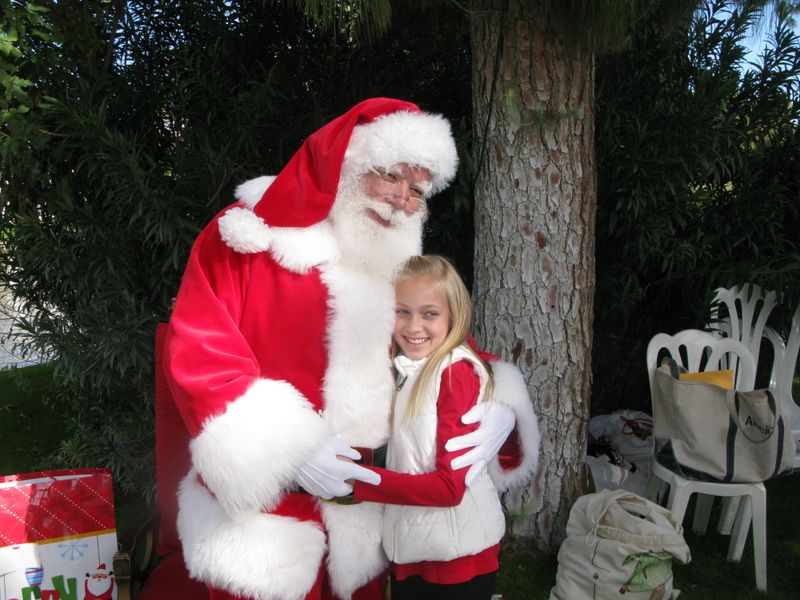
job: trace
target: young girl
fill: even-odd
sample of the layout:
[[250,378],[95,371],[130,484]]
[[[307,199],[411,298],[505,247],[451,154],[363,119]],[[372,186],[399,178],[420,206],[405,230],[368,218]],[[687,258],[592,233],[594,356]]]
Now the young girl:
[[410,258],[396,279],[396,318],[394,338],[397,389],[392,418],[392,432],[387,455],[387,470],[375,468],[382,478],[378,486],[355,481],[355,500],[386,503],[382,544],[392,564],[391,600],[426,599],[490,600],[498,567],[499,543],[506,529],[498,494],[485,470],[468,489],[465,485],[466,470],[452,471],[449,461],[459,453],[448,453],[443,446],[448,439],[476,428],[461,424],[460,417],[477,403],[491,395],[492,379],[490,367],[466,344],[472,315],[469,294],[453,266],[444,258],[430,255]]

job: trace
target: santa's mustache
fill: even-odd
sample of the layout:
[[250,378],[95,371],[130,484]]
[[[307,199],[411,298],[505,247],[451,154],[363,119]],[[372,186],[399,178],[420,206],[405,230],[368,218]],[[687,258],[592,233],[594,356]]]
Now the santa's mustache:
[[406,223],[418,221],[423,222],[425,221],[427,214],[423,206],[417,213],[409,214],[403,210],[385,202],[377,202],[373,200],[368,207],[382,219],[394,225],[400,225]]
[[384,204],[375,203],[369,208],[377,215],[386,222],[396,225],[406,222],[405,219],[410,217],[401,210]]

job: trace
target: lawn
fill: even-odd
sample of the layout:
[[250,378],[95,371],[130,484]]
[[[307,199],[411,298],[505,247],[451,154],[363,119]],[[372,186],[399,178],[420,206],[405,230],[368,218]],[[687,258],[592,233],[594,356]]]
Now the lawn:
[[13,368],[0,370],[0,475],[38,470],[47,467],[46,461],[48,456],[56,450],[63,437],[60,415],[58,411],[52,379],[52,368],[47,365],[36,365],[23,368]]
[[[715,502],[706,536],[696,536],[691,531],[693,500],[684,522],[686,529],[684,536],[691,551],[691,562],[687,565],[673,564],[675,587],[681,591],[680,600],[730,600],[769,599],[794,600],[800,596],[800,482],[800,474],[767,482],[768,520],[767,526],[768,594],[759,593],[755,586],[755,574],[751,540],[749,536],[741,563],[728,563],[726,559],[729,537],[718,534],[715,529],[719,513],[719,502]],[[558,563],[554,556],[543,556],[528,548],[522,547],[502,553],[499,591],[504,592],[504,600],[536,600],[548,598],[550,589],[554,585]]]
[[[749,539],[741,564],[726,563],[728,538],[715,532],[699,537],[687,531],[685,536],[693,554],[689,565],[675,565],[673,569],[676,587],[681,590],[681,598],[706,600],[723,599],[796,599],[800,591],[800,474],[767,482],[768,496],[768,596],[756,591],[751,543]],[[41,365],[0,371],[0,475],[50,468],[48,457],[57,447],[63,436],[60,416],[54,396],[51,367]],[[556,578],[557,561],[555,556],[542,555],[520,540],[503,551],[498,588],[506,600],[534,600],[547,598]],[[119,542],[123,549],[130,550],[134,540],[154,510],[137,497],[116,497]],[[716,522],[718,508],[714,508],[712,523]],[[691,505],[685,523],[691,523]]]

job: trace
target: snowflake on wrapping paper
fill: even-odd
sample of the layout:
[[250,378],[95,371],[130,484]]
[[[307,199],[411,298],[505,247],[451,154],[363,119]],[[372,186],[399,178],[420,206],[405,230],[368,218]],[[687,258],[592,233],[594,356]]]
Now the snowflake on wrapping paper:
[[60,543],[58,548],[64,549],[60,556],[63,558],[68,557],[70,561],[74,561],[77,555],[78,557],[82,557],[86,554],[81,548],[88,550],[89,544],[85,543],[81,543],[77,540],[72,540],[67,543]]

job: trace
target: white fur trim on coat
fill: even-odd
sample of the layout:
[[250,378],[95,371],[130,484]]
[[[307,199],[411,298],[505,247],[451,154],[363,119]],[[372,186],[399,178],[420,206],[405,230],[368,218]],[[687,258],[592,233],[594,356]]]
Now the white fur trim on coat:
[[499,361],[491,363],[494,380],[494,388],[493,395],[495,400],[510,407],[516,416],[516,426],[522,453],[521,463],[513,469],[505,471],[501,468],[497,457],[491,461],[488,468],[491,478],[500,492],[525,484],[532,478],[538,465],[540,442],[540,435],[537,417],[533,410],[533,406],[524,377],[518,368],[510,363]]
[[226,513],[210,492],[196,481],[196,471],[192,470],[182,483],[179,493],[178,529],[184,550],[184,559],[191,577],[219,589],[223,589],[235,595],[260,600],[302,600],[314,584],[327,546],[324,533],[316,523],[254,511],[233,518]]
[[455,177],[458,163],[458,156],[450,124],[445,118],[439,115],[406,111],[399,111],[381,116],[370,122],[354,128],[346,151],[342,171],[342,175],[364,173],[378,167],[388,169],[400,163],[423,167],[432,172],[432,194],[441,191]]
[[389,349],[394,321],[394,290],[391,282],[339,265],[325,265],[320,269],[323,282],[329,291],[328,306],[330,316],[326,340],[329,361],[324,382],[325,408],[323,418],[328,425],[351,446],[375,447],[385,444],[389,434],[389,417],[394,386]]
[[358,505],[339,505],[328,503],[321,503],[323,518],[328,534],[329,552],[327,568],[332,589],[341,598],[349,599],[352,593],[376,577],[388,567],[388,561],[382,548],[381,539],[384,504],[366,502]]
[[224,511],[233,516],[250,511],[273,508],[280,500],[286,489],[293,485],[297,471],[332,434],[309,402],[292,386],[286,382],[262,379],[257,381],[240,397],[229,404],[225,412],[206,421],[201,432],[190,444],[193,465],[219,501]]

